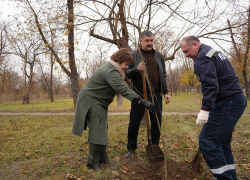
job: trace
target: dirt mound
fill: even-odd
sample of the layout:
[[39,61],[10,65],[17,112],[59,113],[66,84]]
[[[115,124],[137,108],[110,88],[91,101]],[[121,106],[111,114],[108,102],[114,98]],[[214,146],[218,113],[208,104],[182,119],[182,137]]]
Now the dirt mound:
[[[123,159],[123,170],[121,170],[120,175],[120,179],[122,179],[125,177],[132,180],[143,179],[148,180],[161,180],[165,178],[165,174],[164,161],[156,162],[151,162],[147,164],[143,164],[143,162],[137,159]],[[193,180],[202,178],[202,179],[206,180],[210,180],[210,178],[208,177],[204,177],[204,175],[198,172],[193,171],[190,163],[180,162],[182,163],[172,162],[167,162],[167,171],[168,179],[171,180],[177,179],[180,180]]]

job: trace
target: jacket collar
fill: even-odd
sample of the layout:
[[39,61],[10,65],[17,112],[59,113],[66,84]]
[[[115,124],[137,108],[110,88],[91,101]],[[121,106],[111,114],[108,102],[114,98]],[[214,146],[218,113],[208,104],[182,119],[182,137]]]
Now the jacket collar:
[[198,55],[202,49],[206,46],[205,44],[201,44],[198,50]]
[[153,49],[149,51],[145,51],[140,47],[141,52],[144,53],[148,53],[153,52],[154,54],[155,50],[152,48]]

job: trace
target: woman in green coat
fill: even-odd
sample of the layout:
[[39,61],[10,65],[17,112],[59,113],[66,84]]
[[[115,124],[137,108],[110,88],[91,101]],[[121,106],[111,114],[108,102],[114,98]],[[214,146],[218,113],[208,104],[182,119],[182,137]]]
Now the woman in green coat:
[[74,134],[81,137],[83,132],[88,125],[89,131],[89,136],[88,140],[89,144],[89,152],[87,168],[88,167],[95,170],[102,170],[100,163],[101,161],[105,164],[110,164],[107,155],[106,151],[106,147],[108,144],[108,133],[107,135],[108,124],[107,119],[108,107],[113,100],[116,94],[117,96],[117,104],[118,106],[122,104],[122,95],[126,98],[131,101],[135,101],[144,106],[153,112],[156,110],[156,106],[150,102],[147,101],[126,86],[123,82],[125,76],[124,72],[128,67],[129,64],[133,63],[134,60],[132,55],[128,51],[127,49],[123,48],[112,55],[109,62],[106,63],[95,71],[79,93],[76,107],[72,132]]

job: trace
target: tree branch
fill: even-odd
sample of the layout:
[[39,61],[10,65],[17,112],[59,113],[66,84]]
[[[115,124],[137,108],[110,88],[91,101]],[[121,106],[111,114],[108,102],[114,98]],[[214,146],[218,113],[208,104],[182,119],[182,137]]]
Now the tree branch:
[[34,10],[30,4],[28,0],[26,0],[28,4],[29,7],[33,13],[33,14],[35,18],[35,22],[39,32],[41,36],[43,41],[45,44],[45,46],[47,46],[55,57],[57,61],[65,73],[69,76],[70,76],[70,73],[63,64],[57,54],[54,50],[49,44],[45,37],[41,28],[41,26],[38,20],[37,14],[36,14]]

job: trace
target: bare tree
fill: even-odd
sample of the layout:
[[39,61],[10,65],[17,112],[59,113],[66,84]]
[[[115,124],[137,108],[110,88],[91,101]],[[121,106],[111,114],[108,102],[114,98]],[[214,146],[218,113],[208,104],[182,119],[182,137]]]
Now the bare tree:
[[[223,32],[230,29],[221,22],[224,16],[232,5],[230,2],[223,2],[223,4],[217,1],[213,2],[208,5],[202,1],[192,1],[184,0],[172,2],[173,1],[160,1],[156,0],[144,1],[137,0],[133,1],[131,0],[126,1],[122,0],[108,1],[78,1],[79,5],[84,7],[85,11],[77,13],[78,22],[77,25],[90,33],[91,36],[117,46],[119,48],[124,47],[129,49],[138,47],[138,41],[141,31],[148,29],[154,32],[155,34],[167,32],[171,29],[172,31],[176,32],[174,38],[169,47],[165,49],[167,55],[164,60],[174,60],[176,52],[180,49],[179,43],[181,38],[186,35],[192,34],[200,37],[216,39]],[[233,29],[242,25],[238,23],[233,23]],[[220,26],[218,26],[218,22],[220,22]],[[85,27],[79,25],[87,25]]]
[[40,81],[41,86],[44,91],[45,94],[45,91],[48,95],[49,100],[51,97],[51,88],[53,87],[50,87],[51,77],[51,75],[50,74],[43,71],[43,66],[42,62],[39,62],[40,69],[41,75],[40,73],[40,78],[38,78],[39,83]]
[[195,73],[194,74],[193,64],[193,60],[188,58],[184,58],[183,65],[183,70],[181,75],[180,82],[182,84],[188,84],[189,88],[188,92],[189,90],[190,92],[193,88],[193,92],[196,93],[195,89],[195,85],[198,85],[199,83],[199,82]]
[[3,23],[4,24],[0,24],[0,61],[3,61],[5,53],[4,52],[6,51],[7,47],[7,39],[5,34],[6,30],[6,25]]
[[59,97],[63,84],[62,79],[59,77],[55,78],[57,77],[52,78],[54,79],[53,86],[54,91],[57,97]]
[[58,54],[53,47],[51,43],[50,43],[45,35],[44,31],[42,27],[47,25],[46,24],[42,24],[40,23],[38,15],[33,8],[28,0],[26,0],[27,6],[32,13],[33,15],[35,20],[35,24],[38,30],[45,45],[50,51],[54,56],[56,60],[59,64],[60,66],[70,79],[70,83],[73,96],[74,104],[74,108],[76,105],[77,99],[79,91],[79,83],[78,78],[77,67],[75,62],[74,45],[74,18],[75,20],[74,13],[74,0],[67,0],[67,11],[68,21],[66,26],[68,37],[68,62],[70,70],[70,72],[64,64],[62,60],[62,59],[59,58]]
[[34,73],[34,67],[39,60],[39,58],[38,60],[39,55],[46,53],[45,52],[40,40],[33,37],[28,37],[28,34],[24,34],[24,32],[18,32],[18,30],[15,34],[13,30],[13,34],[8,33],[8,41],[10,42],[11,50],[8,54],[12,54],[17,56],[20,57],[23,63],[23,71],[25,78],[25,83],[28,82],[28,83],[24,85],[26,86],[26,91],[24,96],[23,97],[23,104],[29,104],[29,98],[32,87],[34,84],[33,78],[35,74]]
[[246,12],[247,16],[244,16],[245,25],[235,31],[233,29],[231,25],[231,23],[229,19],[227,21],[232,42],[233,46],[233,53],[231,53],[233,59],[236,61],[237,65],[237,69],[241,72],[243,77],[245,90],[247,99],[250,99],[250,80],[249,76],[250,72],[249,73],[250,61],[250,5],[246,10]]

